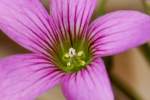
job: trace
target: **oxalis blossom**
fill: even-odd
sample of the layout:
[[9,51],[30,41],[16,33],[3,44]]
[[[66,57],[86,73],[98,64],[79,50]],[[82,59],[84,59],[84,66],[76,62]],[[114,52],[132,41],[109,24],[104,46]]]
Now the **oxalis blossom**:
[[94,10],[96,6],[96,0],[50,0],[50,15],[44,8],[39,0],[0,0],[0,29],[7,35],[12,39],[22,46],[31,51],[31,53],[27,54],[20,54],[11,56],[0,60],[0,96],[1,100],[34,100],[38,96],[45,92],[49,89],[53,87],[57,84],[61,85],[62,92],[63,92],[67,100],[114,100],[114,98],[108,76],[103,62],[102,57],[114,55],[147,42],[150,38],[150,18],[149,16],[137,11],[129,11],[123,10],[110,13],[96,19],[95,21],[91,22],[91,17]]

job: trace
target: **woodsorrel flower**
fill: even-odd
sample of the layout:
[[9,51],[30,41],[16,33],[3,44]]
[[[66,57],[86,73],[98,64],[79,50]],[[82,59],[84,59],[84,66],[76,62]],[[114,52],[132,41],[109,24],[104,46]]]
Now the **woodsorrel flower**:
[[90,22],[91,17],[93,12],[96,5],[96,0],[51,0],[50,11],[50,16],[41,4],[39,0],[0,0],[0,29],[8,35],[12,39],[22,46],[33,52],[29,54],[16,55],[0,60],[0,98],[3,100],[34,100],[37,96],[51,88],[56,84],[60,83],[63,92],[67,100],[114,100],[114,98],[109,81],[103,62],[101,59],[101,57],[117,54],[126,50],[137,46],[146,42],[150,39],[150,17],[142,13],[135,11],[119,11],[107,14],[97,19],[93,22]]

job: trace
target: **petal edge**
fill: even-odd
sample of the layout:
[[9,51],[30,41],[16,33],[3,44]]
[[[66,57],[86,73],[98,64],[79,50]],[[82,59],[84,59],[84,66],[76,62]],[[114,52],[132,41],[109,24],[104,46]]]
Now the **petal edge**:
[[102,61],[99,60],[101,59],[96,59],[91,65],[87,66],[89,68],[85,69],[84,69],[79,72],[69,75],[65,77],[64,76],[64,81],[62,83],[62,90],[67,99],[68,100],[114,100],[114,98],[110,84],[105,67]]
[[107,14],[99,18],[93,22],[89,28],[89,33],[91,33],[92,34],[88,34],[93,45],[92,47],[94,50],[95,55],[104,56],[108,56],[123,52],[123,51],[127,51],[125,50],[136,47],[149,41],[150,39],[150,16],[147,15],[143,13],[136,11],[131,11],[121,10],[123,11],[118,11]]
[[63,74],[55,69],[53,65],[51,65],[46,61],[40,58],[38,54],[38,56],[34,54],[26,54],[24,55],[16,55],[2,59],[0,61],[0,98],[3,98],[3,100],[33,100],[38,96],[45,92],[49,89],[56,85],[58,83],[59,83],[61,76],[63,76]]

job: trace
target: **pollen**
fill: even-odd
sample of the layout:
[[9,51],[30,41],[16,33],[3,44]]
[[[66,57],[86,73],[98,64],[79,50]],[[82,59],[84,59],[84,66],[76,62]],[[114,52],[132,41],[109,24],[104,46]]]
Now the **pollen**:
[[76,56],[76,50],[74,48],[70,48],[69,51],[69,53],[68,53],[70,57],[72,57]]
[[67,52],[64,56],[65,58],[69,58],[70,57],[68,53]]
[[81,56],[83,56],[83,51],[79,51],[77,55],[80,57]]
[[71,63],[69,62],[68,61],[67,66],[71,66]]
[[60,43],[56,44],[57,49],[56,50],[56,59],[53,59],[57,61],[56,62],[58,68],[66,73],[71,73],[79,71],[83,68],[87,67],[87,66],[91,61],[92,56],[91,55],[91,49],[89,48],[89,44],[87,43],[88,41],[77,39],[75,39],[71,45],[70,42],[71,41],[65,40],[61,42],[63,43]]
[[82,66],[86,65],[86,62],[81,60],[81,62],[80,62]]
[[85,66],[86,64],[86,60],[85,62],[84,55],[85,55],[83,51],[81,50],[82,51],[77,51],[77,50],[71,47],[71,48],[68,49],[68,52],[65,53],[63,57],[63,62],[64,62],[66,67],[63,68],[67,68],[65,69],[69,70],[79,69]]

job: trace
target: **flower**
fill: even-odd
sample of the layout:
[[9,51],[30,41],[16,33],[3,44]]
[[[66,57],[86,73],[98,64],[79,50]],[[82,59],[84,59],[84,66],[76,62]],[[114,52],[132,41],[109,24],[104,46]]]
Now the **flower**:
[[63,92],[67,100],[114,100],[114,98],[111,87],[105,67],[101,58],[105,56],[115,55],[124,51],[142,44],[146,42],[150,39],[150,18],[149,16],[137,11],[125,11],[125,10],[113,12],[105,15],[99,18],[92,22],[90,20],[95,7],[96,7],[96,0],[51,0],[50,15],[48,13],[44,8],[40,2],[40,0],[0,0],[0,29],[8,35],[12,39],[22,46],[31,51],[31,53],[27,54],[20,54],[11,56],[0,60],[0,98],[3,98],[3,100],[33,100],[39,95],[51,88],[57,84],[60,84]]

